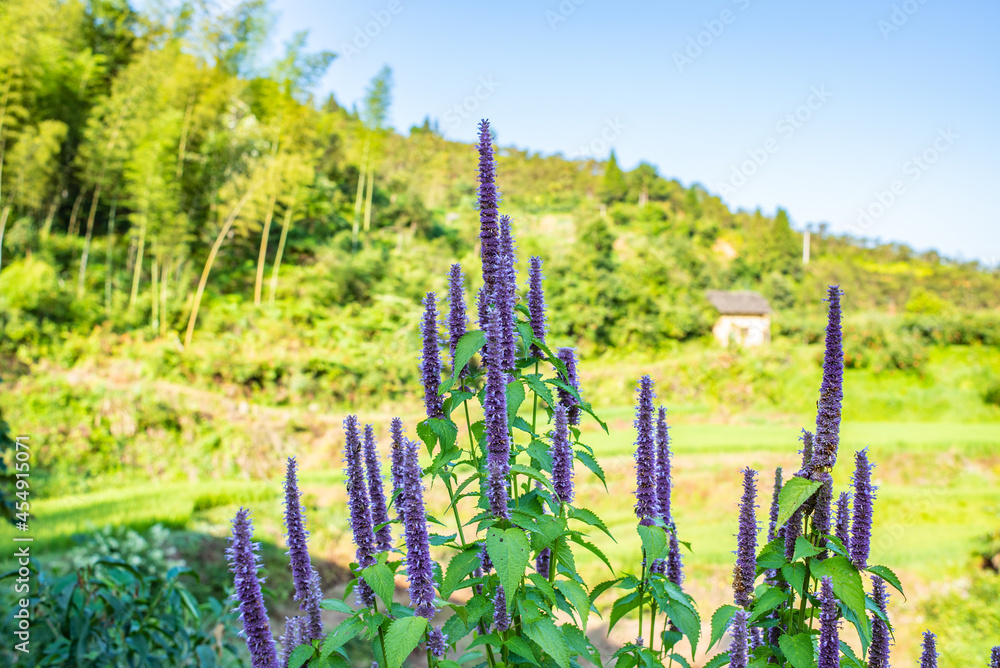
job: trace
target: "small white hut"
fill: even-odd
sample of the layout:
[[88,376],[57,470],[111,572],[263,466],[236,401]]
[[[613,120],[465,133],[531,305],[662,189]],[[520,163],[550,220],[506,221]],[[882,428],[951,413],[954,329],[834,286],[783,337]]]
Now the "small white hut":
[[770,315],[772,311],[767,300],[761,294],[751,291],[727,291],[710,290],[705,294],[720,316],[713,328],[713,333],[717,341],[726,347],[731,341],[741,346],[752,347],[769,343],[771,339],[770,326]]

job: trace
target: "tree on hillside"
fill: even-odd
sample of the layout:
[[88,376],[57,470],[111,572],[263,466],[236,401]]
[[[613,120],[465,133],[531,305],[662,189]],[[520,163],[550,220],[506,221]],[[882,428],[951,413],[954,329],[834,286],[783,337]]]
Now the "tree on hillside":
[[605,168],[600,190],[600,200],[606,204],[623,201],[627,195],[628,189],[624,174],[618,165],[614,150],[613,149]]
[[362,118],[365,131],[365,138],[362,154],[352,230],[352,250],[357,251],[363,192],[367,182],[367,193],[364,206],[364,229],[366,240],[369,232],[372,210],[372,201],[374,186],[374,164],[378,155],[391,101],[392,73],[388,66],[384,66],[373,79],[366,93]]

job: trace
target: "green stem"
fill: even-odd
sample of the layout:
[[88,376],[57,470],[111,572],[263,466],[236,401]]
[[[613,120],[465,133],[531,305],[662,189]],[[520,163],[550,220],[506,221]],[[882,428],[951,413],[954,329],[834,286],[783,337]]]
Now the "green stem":
[[449,472],[444,479],[446,488],[450,499],[454,517],[456,521],[459,536],[463,550],[468,546],[465,540],[461,522],[457,508],[457,500],[454,499]]
[[[378,630],[381,648],[382,652],[383,666],[385,665],[386,660],[385,638],[383,629],[380,623]],[[377,600],[373,600],[373,611],[378,614],[378,607]]]
[[[649,639],[649,647],[652,652],[654,650],[655,630],[655,620],[658,606],[655,600],[651,602],[650,610]],[[661,650],[660,655],[662,655],[662,641],[661,644]],[[641,626],[640,628],[640,634],[641,632]]]
[[[534,435],[536,432],[536,420],[538,401],[538,393],[533,393],[532,425],[532,434]],[[540,361],[536,360],[534,368],[534,374],[538,375],[539,366],[539,362]]]
[[640,596],[638,608],[638,620],[639,634],[641,637],[643,618],[643,604],[645,589],[646,567],[646,557],[644,549],[643,552],[643,557],[641,579],[638,588]]

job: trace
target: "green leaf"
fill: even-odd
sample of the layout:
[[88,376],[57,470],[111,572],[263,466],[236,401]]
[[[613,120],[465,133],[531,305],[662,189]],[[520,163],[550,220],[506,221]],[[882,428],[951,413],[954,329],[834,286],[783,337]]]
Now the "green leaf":
[[437,437],[445,450],[451,449],[455,445],[457,437],[458,431],[457,425],[450,420],[437,418],[428,418],[426,421],[431,430]]
[[711,622],[712,630],[709,647],[710,648],[720,641],[724,635],[737,608],[735,605],[723,605],[713,613]]
[[585,508],[575,508],[571,508],[570,518],[578,520],[588,525],[597,527],[607,535],[614,541],[614,538],[610,532],[604,521],[593,512]]
[[792,477],[783,487],[779,494],[779,509],[776,526],[781,527],[785,525],[794,512],[818,490],[822,483],[801,477]]
[[476,396],[472,392],[457,391],[453,391],[449,397],[445,399],[443,407],[446,416],[450,416],[455,409],[464,402]]
[[677,602],[672,602],[665,611],[670,619],[688,639],[691,645],[692,653],[692,658],[694,658],[699,640],[701,631],[700,619],[697,614],[688,607]]
[[584,450],[576,450],[575,455],[583,464],[599,478],[608,492],[604,470],[593,456]]
[[730,661],[730,654],[728,651],[716,655],[705,664],[704,668],[720,668],[729,665]]
[[288,668],[299,668],[305,664],[309,659],[313,657],[314,649],[311,645],[300,645],[294,649],[288,659]]
[[555,625],[551,618],[543,617],[531,623],[524,623],[523,628],[524,634],[534,642],[562,668],[570,668],[570,653],[566,639],[560,630]]
[[[608,567],[612,574],[614,574],[614,569],[605,554],[595,545],[585,540],[575,533],[571,538],[572,541],[583,547],[602,560],[607,567]],[[568,551],[568,545],[567,547],[567,553]]]
[[461,372],[476,353],[482,348],[486,341],[485,335],[482,331],[476,330],[468,332],[461,337],[456,347],[455,362],[455,366],[452,377],[444,381],[439,388],[438,394],[441,395],[448,391],[457,381],[457,375]]
[[541,665],[536,660],[534,652],[528,642],[518,636],[513,636],[504,641],[504,644],[507,648],[526,660],[533,665],[537,666]]
[[781,569],[782,576],[799,596],[803,596],[803,588],[805,583],[806,573],[806,568],[804,563],[796,563],[783,565]]
[[393,601],[393,596],[395,589],[394,577],[389,568],[382,564],[375,564],[362,570],[361,573],[366,583],[369,585],[376,595],[384,601],[387,607],[391,608]]
[[542,472],[522,464],[512,464],[510,468],[511,473],[516,473],[524,475],[540,483],[547,488],[554,491],[552,483]]
[[818,579],[828,575],[832,578],[835,596],[859,618],[865,617],[865,595],[860,574],[850,561],[842,556],[836,556],[820,561],[812,561],[811,566],[811,574]]
[[358,617],[351,617],[346,619],[332,632],[327,635],[323,643],[321,650],[321,656],[328,656],[351,640],[355,638],[365,625],[363,620]]
[[788,594],[775,587],[771,587],[761,596],[756,599],[752,608],[753,612],[748,619],[748,624],[751,624],[759,619],[771,611],[788,601]]
[[387,668],[400,668],[405,660],[416,647],[427,628],[428,623],[426,618],[415,616],[402,618],[393,621],[388,630],[385,637],[386,658]]
[[690,665],[683,656],[677,653],[670,654],[670,658],[679,663],[684,668],[690,668]]
[[815,666],[813,646],[810,632],[803,632],[793,636],[787,635],[783,635],[779,637],[779,646],[793,668],[812,668]]
[[571,651],[590,662],[597,668],[601,668],[602,664],[599,653],[583,632],[572,624],[566,623],[561,626],[560,629],[564,635]]
[[865,664],[857,657],[853,649],[845,641],[840,641],[840,647],[843,654],[847,660],[846,662],[842,660],[841,665],[844,668],[866,668]]
[[556,403],[549,388],[541,379],[541,374],[529,374],[522,377],[527,383],[529,388],[551,407],[555,407]]
[[655,559],[666,558],[669,545],[665,531],[662,527],[656,526],[647,526],[640,524],[637,527],[637,531],[641,539],[644,553],[648,563]]
[[520,380],[516,378],[508,384],[506,389],[507,401],[507,406],[508,424],[513,420],[517,413],[526,396],[523,384]]
[[504,530],[492,526],[487,532],[486,544],[488,553],[504,588],[509,606],[513,604],[518,587],[528,565],[530,554],[530,546],[524,531],[518,528],[511,528]]
[[354,614],[354,610],[344,601],[337,599],[324,599],[321,603],[321,609],[334,611],[350,615]]
[[623,580],[620,578],[615,579],[603,582],[595,586],[591,592],[590,597],[591,602],[594,603],[600,595]]
[[799,535],[796,540],[792,562],[808,557],[812,557],[823,551],[817,548],[807,539]]
[[897,590],[906,598],[902,588],[901,582],[896,574],[886,566],[876,565],[867,567],[867,571],[880,577],[891,585]]
[[584,587],[579,583],[574,580],[559,580],[554,583],[554,587],[570,601],[577,612],[580,619],[580,626],[585,632],[586,630],[591,605],[589,597]]
[[546,471],[552,471],[552,466],[551,457],[548,450],[548,446],[541,441],[533,438],[527,449],[529,456],[538,463],[541,468]]
[[784,555],[784,539],[778,538],[768,543],[761,551],[757,558],[756,563],[758,569],[780,569],[786,562]]
[[439,588],[441,599],[448,599],[465,577],[471,573],[479,566],[481,558],[479,548],[472,548],[454,555],[448,565],[447,570]]
[[547,577],[537,573],[530,573],[527,577],[542,593],[549,602],[554,603],[556,599],[555,592],[551,584],[548,582]]
[[616,600],[613,605],[609,621],[608,634],[612,630],[618,621],[632,610],[638,607],[641,598],[638,590],[633,592]]

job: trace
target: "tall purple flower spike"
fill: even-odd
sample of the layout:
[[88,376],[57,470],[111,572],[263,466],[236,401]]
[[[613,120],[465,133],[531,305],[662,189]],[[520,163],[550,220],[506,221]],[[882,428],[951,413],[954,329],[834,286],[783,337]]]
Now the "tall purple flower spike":
[[299,601],[301,610],[307,614],[308,623],[301,628],[301,642],[309,642],[322,636],[322,623],[320,609],[322,597],[321,589],[316,586],[319,577],[312,565],[307,545],[308,532],[305,528],[305,521],[297,479],[297,463],[294,457],[289,457],[286,464],[284,521],[294,587],[294,600]]
[[775,478],[772,497],[772,502],[769,511],[768,543],[778,537],[777,519],[779,511],[779,499],[780,491],[783,485],[783,467],[777,467],[775,471]]
[[373,525],[377,527],[383,525],[375,533],[377,552],[386,552],[393,548],[387,508],[380,463],[374,436],[373,425],[367,424],[365,428],[364,445],[364,454],[368,488]]
[[853,478],[854,490],[854,509],[851,544],[849,552],[852,563],[860,570],[867,568],[870,551],[870,546],[873,516],[873,503],[876,487],[871,484],[871,474],[873,465],[868,462],[867,449],[856,452],[855,459],[856,466]]
[[828,297],[829,306],[822,380],[818,405],[815,440],[811,466],[811,479],[820,480],[832,470],[836,461],[839,442],[839,433],[843,395],[843,370],[844,360],[842,347],[840,298],[843,293],[838,286],[829,286]]
[[645,375],[639,380],[635,422],[634,423],[637,433],[635,456],[637,485],[635,494],[636,498],[635,512],[642,525],[654,525],[653,519],[659,515],[659,506],[656,491],[655,443],[653,425],[653,400],[655,396],[651,376]]
[[569,442],[567,409],[563,406],[558,404],[555,409],[555,423],[550,451],[552,462],[552,480],[556,495],[561,503],[571,503],[574,498],[573,475],[573,452]]
[[730,668],[747,668],[749,661],[749,654],[750,650],[749,643],[748,620],[749,615],[747,611],[742,609],[737,609],[734,614],[732,621],[731,632],[733,640],[730,649]]
[[800,439],[803,444],[803,448],[799,452],[802,456],[802,463],[799,471],[794,475],[800,477],[810,477],[814,445],[814,436],[812,432],[802,429]]
[[249,511],[241,507],[232,521],[233,528],[226,554],[234,578],[235,592],[232,598],[237,601],[247,645],[251,658],[252,668],[278,668],[277,652],[262,594],[261,587],[262,580],[257,577],[260,560],[258,553],[261,544],[253,542],[253,529]]
[[391,466],[390,470],[393,487],[393,493],[398,495],[395,505],[398,517],[402,522],[402,515],[404,506],[403,499],[404,494],[403,485],[405,465],[404,458],[404,447],[405,438],[403,434],[402,420],[398,417],[394,417],[391,422]]
[[756,574],[756,552],[758,528],[756,518],[756,471],[748,467],[743,470],[743,494],[740,502],[736,557],[733,576],[734,601],[736,605],[745,608],[750,608]]
[[[822,535],[830,535],[832,531],[833,497],[832,477],[828,472],[821,477],[822,485],[815,495],[815,506],[812,523],[816,532]],[[827,552],[824,550],[816,557],[821,560],[826,558]]]
[[443,398],[437,393],[441,384],[442,368],[438,340],[436,301],[436,296],[434,292],[427,292],[423,304],[425,309],[422,326],[423,351],[422,355],[421,368],[424,391],[424,401],[427,418],[443,418]]
[[[507,375],[497,364],[490,364],[487,369],[484,405],[484,417],[487,452],[487,488],[486,492],[491,511],[495,517],[509,519],[507,478],[509,474],[510,438],[508,430],[506,389]],[[489,318],[487,337],[487,344],[495,343],[500,340],[501,319],[493,311]]]
[[448,635],[443,632],[441,627],[432,627],[428,632],[428,636],[427,649],[438,659],[442,659],[446,656],[447,648]]
[[[561,360],[565,366],[567,371],[567,377],[563,378],[565,383],[576,390],[579,395],[579,382],[577,368],[577,362],[574,349],[569,347],[562,347],[557,350],[557,358]],[[558,399],[561,404],[567,407],[568,411],[568,418],[570,426],[576,426],[580,424],[580,407],[574,397],[568,392],[560,388],[558,391]]]
[[498,584],[496,590],[494,597],[494,622],[495,630],[499,632],[505,632],[510,628],[511,624],[507,608],[508,607],[506,594],[502,584]]
[[480,213],[480,251],[484,284],[480,297],[479,315],[481,331],[487,331],[489,314],[487,306],[492,300],[501,270],[501,255],[498,213],[499,193],[496,187],[496,165],[490,131],[489,121],[484,119],[479,123],[479,142],[477,147],[479,154],[479,179],[478,202]]
[[[890,642],[890,632],[886,622],[876,615],[872,615],[872,639],[869,654],[869,668],[889,668]],[[873,599],[882,614],[887,614],[887,601],[888,595],[883,581],[878,575],[872,575],[873,589]]]
[[680,552],[676,529],[670,532],[670,537],[669,552],[666,565],[666,575],[668,580],[681,588],[684,579],[682,557]]
[[464,279],[460,263],[451,265],[449,276],[449,311],[447,320],[449,332],[449,353],[453,370],[460,376],[465,375],[467,368],[455,369],[457,345],[467,330],[468,321],[466,310]]
[[821,583],[819,598],[821,602],[820,619],[820,630],[817,668],[840,668],[840,648],[838,614],[838,603],[834,595],[832,579],[830,576],[823,576]]
[[991,657],[990,668],[1000,668],[1000,646],[993,646],[991,653]]
[[[361,569],[375,564],[375,540],[363,460],[362,448],[356,415],[349,415],[344,422],[346,437],[345,454],[348,498],[352,531],[356,547],[356,561]],[[360,575],[356,590],[358,603],[365,607],[372,607],[375,601],[374,594],[369,586]]]
[[502,215],[500,219],[501,272],[494,290],[493,297],[501,324],[501,333],[500,365],[502,369],[509,370],[514,368],[516,359],[516,342],[515,338],[516,324],[514,312],[516,292],[516,276],[513,233],[510,217]]
[[291,618],[285,618],[285,631],[280,640],[281,644],[281,648],[278,659],[279,665],[283,668],[287,668],[289,659],[294,649],[305,642],[302,636],[302,626],[305,621],[304,618],[296,616]]
[[784,534],[784,542],[785,548],[784,553],[785,559],[791,562],[794,556],[796,540],[801,536],[803,528],[803,513],[801,507],[791,514],[791,516],[787,522],[781,529]]
[[418,458],[418,444],[412,441],[407,441],[404,446],[404,487],[405,493],[404,532],[407,554],[405,559],[408,577],[410,598],[416,614],[430,620],[436,612],[434,597],[433,562],[430,555],[426,513],[423,498],[422,472]]
[[672,471],[670,443],[665,406],[659,406],[656,429],[656,486],[659,511],[659,515],[667,525],[672,522],[671,500],[672,490]]
[[836,510],[835,535],[845,547],[849,555],[851,552],[851,529],[850,502],[851,496],[849,492],[841,492],[835,505]]
[[924,631],[923,638],[920,668],[937,668],[938,663],[937,659],[939,655],[936,649],[936,638],[935,634],[929,631]]
[[547,578],[548,576],[551,564],[551,548],[543,548],[538,554],[536,558],[535,567],[537,573]]
[[[547,331],[544,294],[543,289],[542,260],[537,256],[532,256],[530,260],[528,302],[529,317],[533,336],[544,344]],[[536,357],[542,357],[542,352],[538,347],[533,345],[529,353]]]

